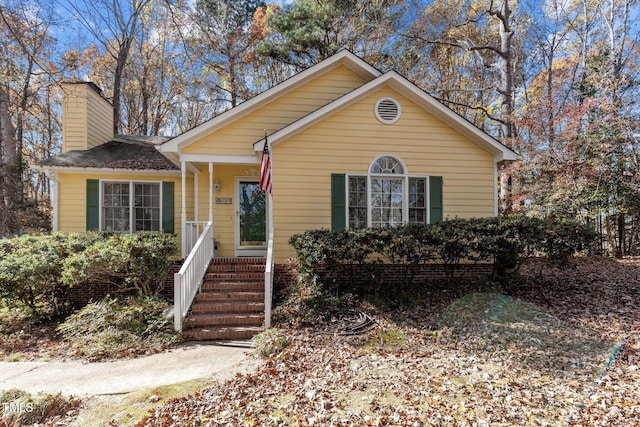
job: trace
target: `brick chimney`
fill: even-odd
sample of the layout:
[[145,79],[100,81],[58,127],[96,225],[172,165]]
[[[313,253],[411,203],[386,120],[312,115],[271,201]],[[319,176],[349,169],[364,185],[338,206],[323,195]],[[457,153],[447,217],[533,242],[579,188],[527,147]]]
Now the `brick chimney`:
[[86,150],[107,142],[113,139],[113,106],[102,94],[102,90],[92,82],[63,82],[62,87],[63,92],[62,115],[62,153],[74,150]]

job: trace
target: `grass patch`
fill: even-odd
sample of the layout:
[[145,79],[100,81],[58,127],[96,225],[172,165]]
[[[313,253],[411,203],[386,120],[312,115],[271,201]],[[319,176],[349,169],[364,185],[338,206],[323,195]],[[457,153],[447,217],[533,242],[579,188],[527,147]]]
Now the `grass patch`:
[[155,406],[164,404],[170,400],[196,394],[211,383],[202,380],[193,380],[165,386],[148,388],[121,395],[96,397],[86,403],[85,408],[77,420],[77,424],[86,427],[101,427],[107,425],[116,425],[127,426],[134,425],[136,421],[141,419]]
[[592,333],[566,323],[548,313],[531,303],[502,295],[489,293],[472,293],[455,301],[447,307],[441,315],[439,323],[449,341],[469,350],[486,354],[509,353],[523,366],[557,374],[569,373],[578,370],[596,375],[601,368],[602,362],[607,360],[614,342],[594,337]]
[[60,393],[56,394],[39,393],[35,395],[29,393],[18,389],[12,389],[0,392],[0,425],[14,426],[15,425],[31,425],[43,423],[58,417],[65,417],[71,410],[76,409],[80,406],[81,400],[71,397],[64,397]]
[[403,333],[395,329],[391,329],[389,330],[379,330],[372,334],[368,340],[362,346],[364,350],[387,349],[398,349],[402,348],[408,344],[409,338]]
[[285,333],[275,328],[271,328],[259,334],[254,338],[255,352],[262,357],[267,357],[281,351],[290,344],[289,340]]
[[59,325],[57,329],[72,346],[78,355],[84,356],[91,360],[136,356],[140,354],[149,354],[162,351],[179,341],[179,334],[173,329],[173,324],[162,316],[163,311],[169,305],[158,297],[143,297],[120,299],[108,297],[98,302],[89,304],[74,314],[68,317],[66,321]]

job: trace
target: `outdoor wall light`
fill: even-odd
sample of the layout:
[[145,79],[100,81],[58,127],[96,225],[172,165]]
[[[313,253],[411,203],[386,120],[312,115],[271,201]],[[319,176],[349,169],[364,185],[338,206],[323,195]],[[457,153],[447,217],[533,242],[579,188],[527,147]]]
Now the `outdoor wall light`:
[[214,186],[215,192],[218,193],[220,191],[221,185],[219,180],[216,180]]

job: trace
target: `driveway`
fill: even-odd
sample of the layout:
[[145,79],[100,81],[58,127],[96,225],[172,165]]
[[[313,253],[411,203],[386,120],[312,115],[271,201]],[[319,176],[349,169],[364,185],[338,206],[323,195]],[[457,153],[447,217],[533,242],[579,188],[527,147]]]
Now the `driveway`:
[[41,392],[69,394],[79,397],[83,395],[105,395],[125,393],[148,387],[168,385],[190,380],[209,378],[223,380],[233,377],[236,373],[249,371],[259,365],[259,360],[252,354],[252,341],[234,341],[222,343],[185,343],[167,352],[132,359],[95,363],[73,361],[31,362],[0,362],[0,390],[16,388],[33,393]]

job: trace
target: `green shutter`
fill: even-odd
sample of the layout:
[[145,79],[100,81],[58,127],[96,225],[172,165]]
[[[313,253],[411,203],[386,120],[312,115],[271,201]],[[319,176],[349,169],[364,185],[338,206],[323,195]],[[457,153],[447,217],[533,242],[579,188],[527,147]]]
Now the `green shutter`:
[[162,230],[167,233],[174,233],[174,182],[162,182]]
[[95,230],[99,230],[99,211],[100,207],[99,198],[99,180],[95,179],[88,179],[86,182],[86,231]]
[[331,174],[331,218],[332,230],[337,231],[343,231],[346,227],[346,195],[345,188],[346,178],[345,174]]
[[443,181],[442,177],[436,176],[430,176],[429,179],[429,199],[430,219],[430,223],[434,223],[443,220]]

